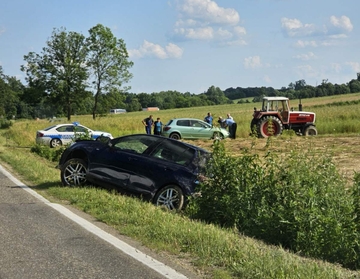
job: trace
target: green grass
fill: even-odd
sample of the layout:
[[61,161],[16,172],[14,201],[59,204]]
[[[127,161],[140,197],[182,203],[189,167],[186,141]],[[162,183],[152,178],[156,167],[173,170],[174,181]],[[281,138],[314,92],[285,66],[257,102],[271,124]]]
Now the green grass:
[[[144,133],[144,127],[141,121],[151,113],[155,118],[160,117],[162,122],[166,124],[170,119],[178,117],[191,117],[203,119],[210,110],[214,117],[214,125],[218,125],[217,120],[219,116],[226,116],[227,112],[233,116],[238,125],[237,132],[237,138],[248,138],[250,131],[250,124],[254,106],[258,108],[262,105],[259,103],[233,104],[205,107],[164,110],[153,112],[133,112],[124,114],[101,116],[94,120],[91,115],[72,116],[72,120],[68,121],[64,118],[60,121],[50,122],[46,119],[42,120],[17,120],[4,136],[11,139],[16,146],[30,147],[34,142],[36,131],[57,123],[65,123],[77,121],[86,126],[94,130],[100,130],[110,132],[114,137],[137,133]],[[340,106],[323,106],[341,101],[343,102],[356,100],[360,100],[360,93],[320,98],[304,99],[302,102],[304,111],[312,111],[316,113],[316,124],[319,135],[356,134],[360,134],[360,106],[356,104]],[[291,105],[297,107],[297,102],[293,101]]]
[[164,251],[185,258],[198,268],[213,278],[331,278],[353,278],[360,277],[359,273],[343,269],[337,266],[315,260],[302,258],[288,252],[279,247],[269,246],[259,241],[240,235],[235,231],[225,229],[188,219],[180,214],[175,214],[154,206],[147,202],[143,202],[135,198],[119,195],[97,188],[68,188],[60,186],[59,177],[59,171],[54,169],[54,164],[48,163],[26,149],[5,148],[2,146],[0,154],[1,161],[11,164],[16,172],[20,174],[22,179],[26,181],[31,181],[32,188],[38,191],[47,198],[58,203],[65,202],[93,216],[99,220],[117,229],[120,233],[128,236],[159,252]]
[[[165,251],[191,262],[198,270],[212,278],[315,278],[360,278],[360,272],[346,270],[338,266],[312,259],[301,258],[284,250],[280,247],[269,246],[259,241],[240,235],[235,231],[191,220],[180,214],[176,214],[162,210],[147,202],[143,202],[135,198],[119,195],[97,188],[65,188],[60,185],[60,173],[55,167],[57,163],[48,161],[30,152],[30,146],[34,145],[35,131],[53,124],[46,120],[38,121],[16,121],[13,126],[6,130],[0,130],[0,161],[4,164],[10,165],[13,171],[18,174],[20,179],[44,196],[54,202],[69,204],[92,215],[99,220],[117,229],[120,233],[137,240],[156,251]],[[248,137],[250,120],[254,104],[244,104],[207,107],[154,112],[154,117],[161,117],[163,123],[173,117],[190,116],[202,119],[209,110],[216,117],[230,112],[239,123],[238,136],[243,138]],[[325,107],[317,108],[317,121],[319,133],[323,134],[336,135],[338,129],[349,126],[355,126],[345,129],[345,134],[359,134],[360,124],[357,117],[359,110],[358,106],[350,107]],[[149,112],[136,112],[120,115],[114,115],[107,117],[101,117],[93,121],[90,116],[74,116],[71,121],[77,121],[94,129],[108,131],[117,136],[134,133],[144,133],[141,120],[148,116]],[[313,100],[303,100],[304,110],[311,110],[311,106],[334,102],[339,99],[319,99]],[[360,97],[352,94],[348,98]]]

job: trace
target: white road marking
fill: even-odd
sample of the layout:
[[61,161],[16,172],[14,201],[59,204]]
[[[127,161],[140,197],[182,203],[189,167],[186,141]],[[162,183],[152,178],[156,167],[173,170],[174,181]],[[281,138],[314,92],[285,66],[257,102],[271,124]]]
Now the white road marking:
[[158,261],[117,238],[99,228],[88,221],[75,214],[60,204],[52,203],[14,177],[0,165],[0,172],[1,172],[19,187],[23,189],[38,199],[73,221],[78,224],[85,229],[90,232],[109,243],[118,249],[162,275],[166,278],[173,279],[187,279],[189,278],[161,262]]

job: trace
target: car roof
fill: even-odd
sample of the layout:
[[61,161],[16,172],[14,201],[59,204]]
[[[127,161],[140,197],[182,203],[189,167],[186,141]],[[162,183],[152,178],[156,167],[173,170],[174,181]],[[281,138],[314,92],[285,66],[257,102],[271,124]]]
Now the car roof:
[[57,124],[49,126],[43,129],[44,130],[48,130],[53,128],[57,128],[59,127],[71,125],[72,126],[79,126],[84,127],[88,129],[89,129],[89,128],[85,126],[80,124],[81,123],[60,123],[62,124]]
[[203,120],[195,118],[173,118],[170,120],[194,120],[204,122]]
[[198,146],[185,142],[184,142],[174,139],[166,137],[158,136],[158,135],[140,134],[130,134],[132,135],[128,135],[117,137],[118,138],[131,137],[135,136],[152,137],[160,138],[164,141],[174,142],[176,144],[181,144],[189,147],[206,153],[210,153],[209,151]]

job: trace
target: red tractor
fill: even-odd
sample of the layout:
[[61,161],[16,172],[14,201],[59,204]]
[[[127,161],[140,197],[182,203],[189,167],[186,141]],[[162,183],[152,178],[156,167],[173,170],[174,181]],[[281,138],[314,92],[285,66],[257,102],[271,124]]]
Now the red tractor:
[[294,111],[292,107],[290,110],[289,99],[285,97],[263,97],[263,101],[261,110],[254,109],[253,118],[251,122],[251,132],[261,138],[266,138],[270,136],[277,136],[281,134],[284,129],[290,130],[294,130],[296,134],[300,135],[311,136],[317,135],[317,130],[314,123],[316,117],[315,113],[302,111],[302,106],[300,101],[299,107],[299,111]]

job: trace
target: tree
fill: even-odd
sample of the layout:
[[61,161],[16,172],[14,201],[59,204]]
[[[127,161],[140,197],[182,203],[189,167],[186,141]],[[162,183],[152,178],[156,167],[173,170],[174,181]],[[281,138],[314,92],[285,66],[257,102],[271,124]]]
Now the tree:
[[351,93],[355,93],[360,92],[360,81],[358,80],[354,80],[354,79],[350,81],[349,84],[350,91]]
[[295,82],[295,88],[293,89],[297,90],[300,90],[306,87],[306,83],[304,79],[300,80]]
[[12,79],[5,75],[4,76],[2,68],[0,65],[0,101],[1,99],[0,106],[0,118],[6,117],[4,118],[10,119],[16,116],[17,108],[18,102],[19,104],[18,92],[14,91],[12,85],[11,87],[11,82],[10,85],[8,81]]
[[86,67],[87,50],[84,36],[75,32],[66,32],[65,28],[59,29],[54,29],[51,37],[46,43],[46,47],[43,48],[41,54],[36,54],[35,52],[31,52],[24,56],[24,60],[28,63],[21,66],[21,70],[25,72],[27,76],[26,80],[30,83],[37,83],[40,87],[44,88],[52,103],[59,106],[63,106],[63,110],[67,112],[67,119],[71,120],[71,111],[72,105],[78,104],[87,97],[89,93],[85,91],[88,74]]
[[229,103],[229,99],[226,97],[224,93],[219,87],[211,86],[207,91],[205,94],[205,95],[211,103],[212,105],[214,104],[218,105],[219,104],[224,104]]
[[[87,64],[90,68],[91,74],[93,79],[92,83],[95,90],[95,98],[93,112],[93,118],[95,120],[99,98],[101,94],[108,92],[114,87],[121,91],[122,84],[127,82],[132,78],[132,74],[128,70],[134,63],[128,60],[129,57],[127,51],[126,46],[123,40],[114,37],[110,29],[99,24],[89,30],[90,35],[87,39],[87,45],[89,49],[89,57]],[[126,91],[131,87],[123,89]]]

